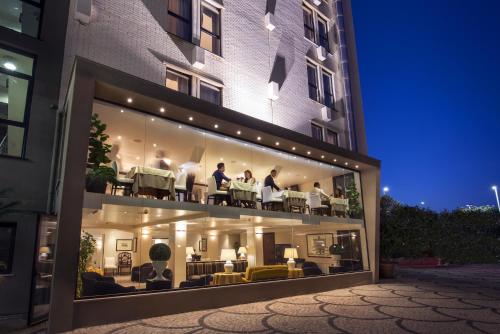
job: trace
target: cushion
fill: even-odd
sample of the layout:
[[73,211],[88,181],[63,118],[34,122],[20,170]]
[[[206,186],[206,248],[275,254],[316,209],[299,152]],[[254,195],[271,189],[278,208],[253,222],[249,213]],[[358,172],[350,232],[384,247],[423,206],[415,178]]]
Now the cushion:
[[117,177],[116,180],[121,183],[134,183],[134,180],[129,178]]

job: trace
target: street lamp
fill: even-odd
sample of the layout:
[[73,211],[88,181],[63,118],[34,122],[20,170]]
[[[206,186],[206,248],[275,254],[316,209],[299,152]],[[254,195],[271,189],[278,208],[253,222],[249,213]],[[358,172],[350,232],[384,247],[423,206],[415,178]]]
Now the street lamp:
[[419,203],[423,206],[425,206],[425,202],[423,201],[422,201]]
[[498,189],[496,185],[492,186],[492,189],[495,193],[497,204],[497,206],[500,213],[500,202],[498,193]]
[[389,187],[385,186],[383,189],[383,194],[385,195],[390,191]]

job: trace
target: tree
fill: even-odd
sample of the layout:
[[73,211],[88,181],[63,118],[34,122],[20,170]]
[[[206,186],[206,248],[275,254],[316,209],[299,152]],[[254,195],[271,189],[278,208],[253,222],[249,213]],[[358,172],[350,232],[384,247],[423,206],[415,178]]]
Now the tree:
[[81,277],[81,273],[86,272],[89,262],[96,249],[96,241],[90,233],[83,231],[80,241],[79,261],[78,266],[77,289],[77,297],[81,296],[82,284]]

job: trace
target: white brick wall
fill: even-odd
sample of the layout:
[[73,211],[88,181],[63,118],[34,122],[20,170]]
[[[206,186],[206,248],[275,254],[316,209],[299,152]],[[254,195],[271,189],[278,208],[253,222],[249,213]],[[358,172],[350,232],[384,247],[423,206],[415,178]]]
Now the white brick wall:
[[[166,32],[155,17],[166,18],[166,0],[93,0],[91,23],[84,26],[74,19],[74,8],[76,0],[72,0],[68,30],[62,84],[66,87],[75,54],[156,83],[164,85],[166,68],[160,58],[164,57],[171,63],[224,82],[223,97],[223,106],[310,136],[312,118],[320,118],[322,105],[308,98],[306,63],[306,55],[315,51],[312,43],[304,38],[301,0],[277,0],[275,12],[275,31],[269,32],[264,25],[264,17],[266,10],[266,0],[224,0],[222,14],[222,57],[206,52],[206,64],[202,71],[193,69],[189,61],[190,43],[177,39]],[[267,88],[276,55],[285,58],[286,78],[280,90],[278,100],[272,101],[267,98]],[[336,82],[337,109],[343,111],[343,91],[338,55],[334,54],[326,62],[339,78]],[[348,132],[346,119],[342,118],[329,124],[339,132],[341,146],[348,148]],[[334,24],[333,6],[328,9],[331,18],[330,27]],[[333,31],[329,31],[333,42]],[[332,50],[336,49],[332,41]]]

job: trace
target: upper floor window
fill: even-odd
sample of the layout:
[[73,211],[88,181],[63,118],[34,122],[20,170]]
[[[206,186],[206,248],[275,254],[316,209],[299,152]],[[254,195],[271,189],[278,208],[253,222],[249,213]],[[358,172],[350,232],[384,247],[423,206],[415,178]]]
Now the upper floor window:
[[0,7],[0,26],[37,38],[39,34],[40,21],[43,4],[43,0],[2,0]]
[[192,0],[168,0],[168,10],[167,27],[167,31],[181,38],[191,42],[192,38],[192,11],[191,4]]
[[330,144],[337,146],[338,146],[338,134],[335,132],[329,129],[326,129],[326,136],[325,141]]
[[313,64],[308,62],[307,65],[308,88],[309,90],[309,97],[314,100],[319,101],[319,91],[318,86],[317,71],[317,67]]
[[191,84],[191,77],[187,75],[178,72],[169,68],[167,68],[166,86],[169,88],[188,95],[190,94],[191,88],[190,90]]
[[303,9],[304,30],[305,37],[312,41],[313,42],[315,42],[315,32],[314,23],[313,12],[309,9],[304,6]]
[[317,125],[313,124],[311,124],[311,133],[313,138],[318,140],[323,141],[323,128]]
[[204,2],[203,1],[201,11],[201,33],[200,46],[205,49],[213,53],[220,55],[221,53],[221,45],[220,10]]
[[33,67],[34,59],[5,49],[0,49],[0,155],[4,155],[16,157],[24,157],[25,145],[25,140],[27,128],[29,107],[31,98]]
[[332,75],[322,70],[322,76],[323,82],[322,80],[323,88],[323,101],[324,105],[328,106],[328,107],[333,109],[335,100],[334,97],[333,84]]
[[318,18],[318,34],[319,40],[318,44],[323,47],[329,52],[330,50],[328,33],[328,29],[327,22],[323,19],[319,17]]
[[200,81],[200,99],[210,102],[214,104],[221,105],[221,90],[220,88],[210,84],[203,81]]

